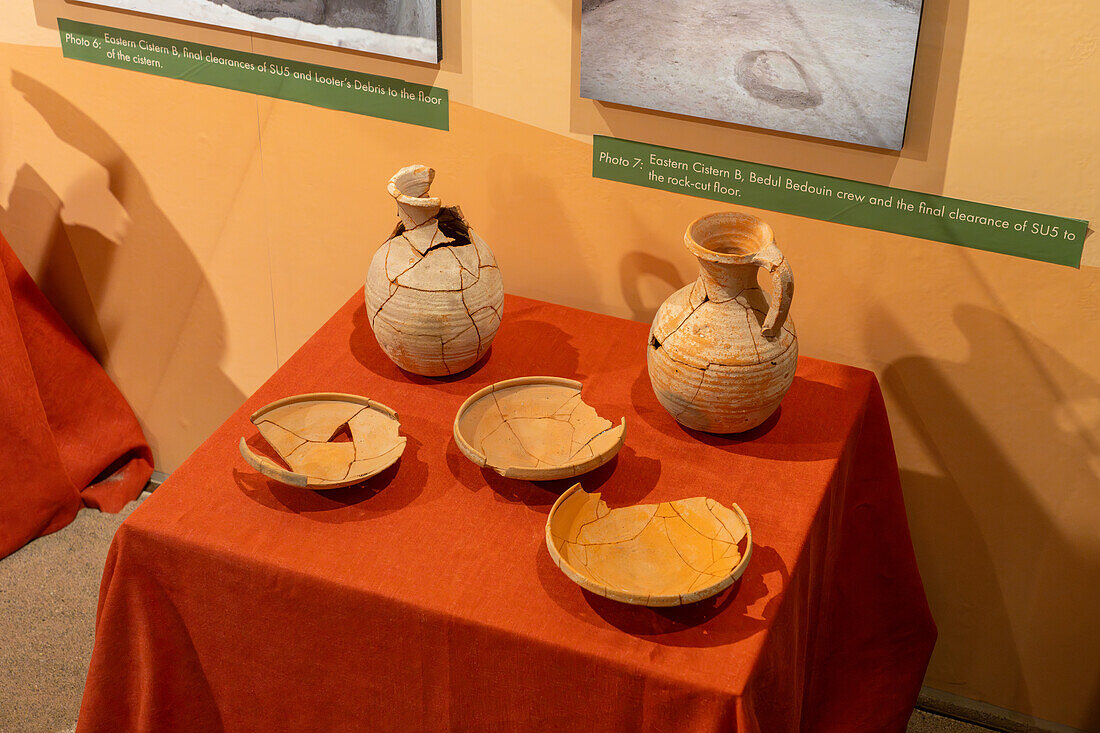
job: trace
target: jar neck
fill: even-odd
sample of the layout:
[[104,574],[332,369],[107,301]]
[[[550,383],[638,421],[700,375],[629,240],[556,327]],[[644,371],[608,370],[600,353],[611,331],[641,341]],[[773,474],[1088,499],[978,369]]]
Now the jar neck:
[[441,208],[437,199],[433,205],[411,204],[405,203],[399,200],[397,203],[398,213],[401,220],[407,230],[418,228],[429,222],[434,221]]
[[741,264],[722,264],[699,259],[700,271],[700,278],[704,283],[708,296],[713,300],[727,300],[735,297],[744,290],[758,287],[757,278],[757,267],[751,263]]

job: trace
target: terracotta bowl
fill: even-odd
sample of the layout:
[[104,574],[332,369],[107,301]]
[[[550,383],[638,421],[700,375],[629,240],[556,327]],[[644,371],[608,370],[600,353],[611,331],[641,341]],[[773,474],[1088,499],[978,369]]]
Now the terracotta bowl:
[[592,470],[605,463],[617,454],[625,439],[625,417],[618,427],[596,414],[595,410],[581,400],[581,384],[574,380],[542,376],[511,379],[491,385],[473,394],[460,408],[454,421],[454,437],[461,451],[477,465],[488,467],[505,477],[538,481],[573,477]]
[[239,444],[240,453],[247,463],[265,476],[285,484],[319,490],[343,487],[364,481],[394,464],[403,453],[407,438],[397,435],[400,425],[396,412],[363,396],[335,393],[311,393],[281,399],[262,408],[251,416],[251,421],[289,468],[281,467],[272,460],[253,452],[242,437]]
[[743,575],[752,554],[752,536],[747,517],[735,503],[728,508],[711,498],[699,497],[663,503],[609,509],[598,493],[587,493],[577,483],[554,502],[546,523],[546,543],[552,559],[569,578],[591,592],[624,603],[657,607],[685,605],[715,596]]

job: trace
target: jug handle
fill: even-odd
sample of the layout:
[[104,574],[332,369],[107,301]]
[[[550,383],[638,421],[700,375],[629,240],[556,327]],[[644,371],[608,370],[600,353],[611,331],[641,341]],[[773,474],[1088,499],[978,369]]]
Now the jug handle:
[[794,285],[792,271],[784,256],[774,243],[771,243],[753,255],[752,263],[767,270],[772,276],[773,286],[769,302],[769,310],[762,328],[763,335],[770,340],[778,336],[787,318],[793,295]]

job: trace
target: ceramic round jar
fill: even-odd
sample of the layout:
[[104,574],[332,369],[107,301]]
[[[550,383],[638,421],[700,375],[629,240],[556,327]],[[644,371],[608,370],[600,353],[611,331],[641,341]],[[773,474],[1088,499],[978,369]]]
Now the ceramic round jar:
[[[647,358],[650,380],[658,400],[683,426],[711,433],[739,433],[761,425],[775,410],[793,382],[797,358],[797,337],[788,313],[793,293],[793,279],[790,266],[774,242],[772,230],[766,222],[746,214],[729,212],[704,216],[692,223],[685,233],[685,245],[700,263],[699,279],[674,293],[661,305],[651,326]],[[758,267],[771,273],[772,287],[767,299],[757,283]]]
[[427,194],[436,172],[420,164],[400,169],[388,182],[388,191],[397,203],[400,220],[390,238],[374,254],[366,280],[365,295],[369,323],[382,350],[403,370],[426,376],[443,376],[460,372],[476,363],[488,350],[503,316],[503,295],[502,278],[492,251],[468,224],[458,207],[442,207],[440,199]]

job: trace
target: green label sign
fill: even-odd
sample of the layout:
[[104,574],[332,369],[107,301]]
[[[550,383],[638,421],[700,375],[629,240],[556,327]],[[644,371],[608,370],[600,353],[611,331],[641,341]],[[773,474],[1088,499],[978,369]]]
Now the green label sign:
[[1078,268],[1089,222],[1023,211],[792,170],[602,136],[594,136],[593,173],[596,177],[731,203],[1023,257]]
[[449,124],[448,94],[446,90],[389,78],[183,41],[57,18],[64,57],[125,69],[231,89],[333,109],[445,130]]

